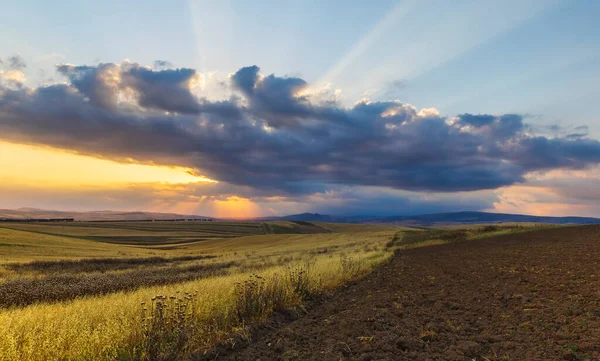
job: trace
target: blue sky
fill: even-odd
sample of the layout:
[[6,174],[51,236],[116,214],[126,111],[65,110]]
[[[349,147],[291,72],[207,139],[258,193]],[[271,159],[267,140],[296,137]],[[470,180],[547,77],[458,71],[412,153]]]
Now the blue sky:
[[[265,72],[303,77],[308,83],[329,82],[342,89],[349,104],[366,94],[384,100],[395,98],[423,107],[434,106],[447,115],[468,112],[520,112],[542,117],[544,122],[588,123],[595,134],[600,134],[598,126],[590,122],[598,113],[588,104],[600,95],[597,85],[600,75],[600,28],[596,23],[600,8],[598,1],[378,1],[373,3],[340,1],[169,1],[61,1],[53,2],[25,0],[6,4],[0,29],[4,35],[0,40],[0,47],[20,54],[30,61],[30,66],[44,70],[52,77],[55,63],[93,64],[100,62],[119,62],[126,59],[149,65],[156,59],[166,60],[177,66],[227,74],[247,65],[259,65]],[[348,62],[336,74],[335,69],[346,57]],[[399,89],[384,89],[396,82],[403,86]],[[365,46],[351,54],[362,40]]]
[[[260,1],[61,1],[53,2],[24,0],[3,4],[4,16],[0,26],[0,58],[18,54],[27,62],[25,85],[33,88],[65,81],[65,76],[56,74],[56,63],[94,66],[101,63],[120,63],[125,60],[151,66],[155,60],[169,61],[174,68],[191,68],[218,83],[227,81],[229,75],[244,67],[258,65],[263,75],[302,78],[312,89],[325,89],[335,95],[339,106],[349,108],[365,97],[373,101],[400,101],[420,108],[436,108],[442,116],[451,117],[461,114],[517,114],[540,135],[557,136],[578,132],[584,125],[591,140],[600,138],[600,111],[594,106],[600,95],[600,26],[596,25],[600,12],[600,1],[415,1]],[[232,95],[216,86],[203,89],[202,98],[225,99]],[[453,202],[444,200],[444,209]]]

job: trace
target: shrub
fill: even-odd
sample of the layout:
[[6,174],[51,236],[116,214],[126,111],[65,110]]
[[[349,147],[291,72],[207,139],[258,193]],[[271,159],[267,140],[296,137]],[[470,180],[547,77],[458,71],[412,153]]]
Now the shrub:
[[249,279],[241,283],[235,283],[235,315],[240,322],[244,322],[256,318],[260,318],[269,314],[274,311],[284,309],[288,304],[289,297],[288,294],[288,287],[282,277],[276,274],[268,279],[255,274],[252,274]]
[[463,230],[456,230],[458,231],[453,231],[444,233],[439,236],[438,238],[443,240],[450,241],[455,241],[467,239],[468,235],[467,231]]
[[313,292],[311,284],[311,273],[317,260],[312,258],[286,267],[286,277],[291,287],[292,291],[296,294],[303,300],[310,298],[312,296]]
[[498,226],[492,225],[488,225],[483,227],[478,230],[481,233],[494,232],[500,230],[500,227]]
[[190,294],[186,292],[182,295],[168,296],[159,295],[152,298],[150,309],[146,307],[145,303],[142,303],[142,323],[143,341],[139,350],[135,358],[144,361],[160,361],[173,360],[185,354],[190,338],[198,332],[199,323],[195,321],[194,314],[197,298],[197,292]]

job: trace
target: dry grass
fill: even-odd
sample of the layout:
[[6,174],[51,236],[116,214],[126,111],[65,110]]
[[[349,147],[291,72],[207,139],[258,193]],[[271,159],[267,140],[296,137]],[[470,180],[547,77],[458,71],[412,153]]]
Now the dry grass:
[[[140,315],[142,302],[148,303],[158,295],[171,295],[198,292],[193,318],[199,329],[194,338],[196,344],[187,346],[187,352],[198,352],[209,347],[215,342],[228,339],[233,332],[239,331],[241,326],[231,320],[239,320],[234,315],[237,308],[236,283],[246,282],[254,272],[248,272],[210,278],[167,286],[142,288],[128,293],[121,292],[105,296],[81,299],[49,305],[45,304],[10,310],[0,313],[0,336],[0,360],[96,360],[135,359],[145,339],[143,335],[143,325]],[[314,291],[325,292],[334,288],[346,281],[339,258],[325,255],[316,258],[308,280],[308,287]],[[367,270],[388,259],[390,254],[376,253],[355,255],[356,262],[362,262],[364,269]],[[275,266],[260,271],[260,276],[269,280],[287,273],[286,266]],[[265,318],[271,310],[267,306],[252,319]],[[300,304],[299,298],[289,306]]]
[[41,260],[49,260],[72,259],[91,257],[135,257],[150,256],[154,254],[151,250],[126,246],[113,245],[91,241],[74,237],[68,237],[48,235],[24,231],[9,229],[0,227],[0,262],[7,262]]
[[172,284],[225,274],[229,268],[233,266],[235,262],[226,262],[222,263],[198,264],[181,267],[173,267],[158,269],[140,269],[123,272],[111,273],[96,272],[91,274],[65,273],[38,278],[20,278],[0,283],[0,309],[8,307],[22,306],[43,302],[47,303],[68,300],[79,297],[105,294],[137,289],[142,287],[167,284]]
[[365,224],[332,223],[326,222],[312,222],[314,224],[333,232],[339,233],[340,232],[362,232],[371,231],[375,232],[386,231],[417,231],[420,229],[405,226],[387,225]]
[[[11,304],[29,304],[32,300],[44,302],[0,311],[0,360],[149,360],[174,359],[204,351],[216,342],[226,341],[237,333],[243,333],[248,323],[259,322],[278,309],[297,307],[314,295],[332,290],[350,279],[357,277],[390,258],[393,250],[385,246],[397,232],[393,231],[310,234],[270,234],[208,240],[183,244],[138,247],[96,242],[71,236],[63,237],[25,231],[0,229],[0,235],[9,246],[4,271],[10,273],[8,282],[19,282],[19,300]],[[182,272],[187,267],[215,266],[219,264],[229,264],[222,273]],[[109,261],[79,259],[87,257],[111,257]],[[218,256],[214,259],[194,260],[207,255]],[[18,251],[20,245],[31,247],[26,251]],[[132,261],[135,256],[152,257]],[[64,272],[60,272],[57,265],[65,265]],[[67,289],[66,297],[58,291]],[[23,288],[33,293],[23,294]],[[34,295],[37,289],[43,296]],[[160,295],[161,305],[156,305]],[[62,259],[73,261],[55,262]]]
[[165,265],[174,263],[194,261],[217,258],[216,256],[198,255],[199,256],[161,257],[147,257],[125,258],[98,258],[71,260],[45,261],[34,261],[23,263],[12,263],[5,266],[6,268],[18,273],[35,272],[43,274],[70,273],[68,274],[79,273],[83,273],[104,272],[122,270],[144,266],[150,266]]
[[[234,238],[208,239],[203,241],[138,247],[90,241],[73,236],[58,236],[26,231],[0,229],[0,255],[5,255],[8,261],[21,263],[5,265],[3,273],[9,273],[10,282],[34,282],[25,289],[44,289],[51,293],[68,283],[81,285],[80,291],[90,284],[103,284],[100,280],[114,288],[102,288],[102,296],[90,296],[97,292],[81,292],[64,297],[37,298],[30,294],[22,298],[56,302],[42,303],[0,311],[0,361],[83,360],[159,360],[182,359],[203,352],[216,343],[231,341],[234,334],[244,334],[249,323],[260,322],[276,310],[298,307],[315,295],[332,290],[351,279],[357,278],[390,258],[394,250],[437,244],[527,230],[523,228],[477,228],[445,230],[408,231],[394,227],[328,226],[322,223],[319,227],[333,233],[248,235]],[[228,264],[223,273],[197,274],[190,278],[180,278],[185,267],[217,265]],[[146,278],[159,282],[136,282],[124,287],[111,286],[127,279],[140,280]],[[166,224],[174,231],[187,232],[196,225]],[[115,257],[124,259],[106,262],[76,259],[88,257]],[[152,224],[135,224],[135,232],[148,232]],[[153,257],[131,262],[136,264],[125,266],[131,257]],[[69,272],[54,272],[57,264],[63,264]],[[257,224],[241,224],[253,233]],[[219,257],[214,259],[194,260],[207,255]],[[53,261],[23,264],[27,260]],[[278,230],[287,229],[285,224],[275,224]],[[52,277],[69,277],[58,283]],[[300,224],[307,233],[312,226]],[[59,259],[75,259],[67,262],[55,263]],[[290,231],[298,231],[298,227],[290,226]],[[116,232],[123,232],[122,228],[115,226]]]

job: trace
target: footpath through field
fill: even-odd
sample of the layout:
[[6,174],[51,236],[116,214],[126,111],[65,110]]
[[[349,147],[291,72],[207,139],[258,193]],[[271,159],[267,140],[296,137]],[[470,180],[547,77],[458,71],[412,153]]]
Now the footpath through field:
[[247,348],[216,356],[216,360],[503,360],[600,360],[600,226],[581,226],[531,232],[408,250],[399,254],[387,265],[341,291],[335,298],[311,310],[308,315],[254,339]]

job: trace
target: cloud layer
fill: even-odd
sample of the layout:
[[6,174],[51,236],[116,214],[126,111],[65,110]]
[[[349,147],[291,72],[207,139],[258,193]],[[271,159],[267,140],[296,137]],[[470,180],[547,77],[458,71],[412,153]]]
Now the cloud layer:
[[[67,82],[31,88],[14,79],[0,79],[0,138],[11,141],[46,145],[115,160],[192,167],[202,174],[231,185],[248,187],[262,194],[296,196],[322,193],[339,186],[365,186],[407,191],[444,192],[489,190],[524,182],[528,173],[558,169],[582,169],[600,163],[600,143],[579,132],[554,136],[540,135],[518,114],[463,114],[447,117],[432,108],[418,109],[407,103],[362,100],[349,108],[339,104],[336,98],[311,89],[304,79],[261,74],[257,66],[243,67],[228,78],[232,96],[221,100],[210,99],[199,90],[204,78],[196,70],[187,68],[173,69],[168,62],[161,61],[153,68],[130,62],[101,64],[92,66],[58,65],[56,70]],[[21,58],[0,63],[20,71],[26,66]]]

